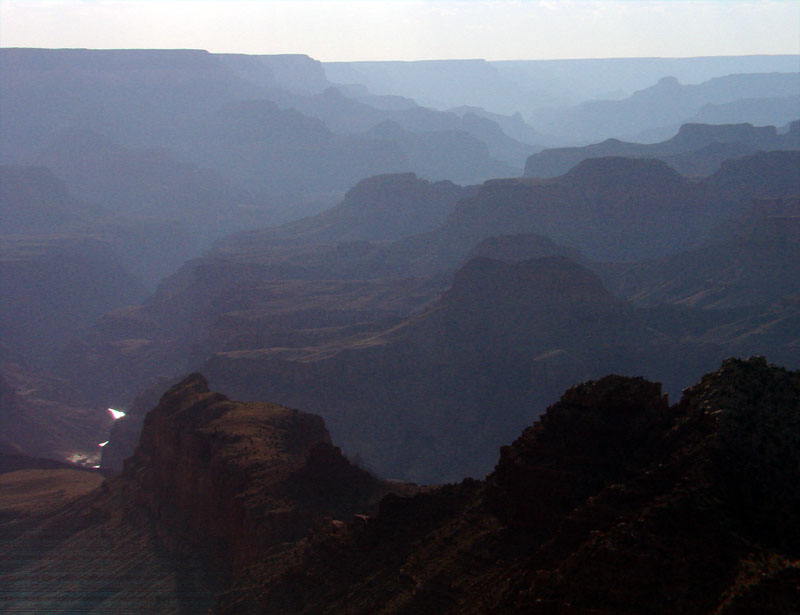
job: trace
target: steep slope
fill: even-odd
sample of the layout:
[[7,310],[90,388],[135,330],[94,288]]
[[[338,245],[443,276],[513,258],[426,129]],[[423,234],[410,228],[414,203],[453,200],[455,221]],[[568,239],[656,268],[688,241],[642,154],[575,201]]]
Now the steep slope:
[[784,614],[799,609],[800,547],[797,485],[800,448],[800,375],[755,359],[730,359],[684,392],[681,401],[671,407],[659,384],[615,374],[571,388],[511,445],[502,447],[496,469],[483,481],[467,480],[421,492],[412,486],[382,483],[351,464],[333,447],[320,418],[271,404],[233,402],[208,390],[206,379],[195,373],[168,390],[147,418],[139,447],[121,474],[90,493],[54,508],[46,487],[59,479],[51,469],[47,477],[11,473],[0,476],[0,492],[29,495],[27,510],[6,505],[0,521],[0,585],[6,612],[91,613],[340,613],[595,614],[599,613]]
[[[384,244],[350,246],[351,257],[343,257],[344,249],[330,250],[323,256],[297,258],[291,253],[285,260],[295,266],[317,266],[316,261],[322,262],[338,276],[366,278],[382,277],[429,276],[443,273],[461,264],[475,245],[489,237],[514,234],[540,235],[542,245],[550,243],[549,254],[566,254],[565,247],[599,260],[612,259],[628,260],[672,252],[698,243],[705,229],[714,227],[744,210],[748,201],[760,187],[761,180],[753,178],[753,188],[745,181],[732,190],[723,190],[707,181],[687,181],[661,161],[621,158],[588,159],[564,176],[551,180],[521,179],[491,180],[480,186],[474,196],[462,199],[441,225],[429,231]],[[778,176],[782,193],[795,191],[794,169],[789,153],[777,153],[772,172]],[[273,250],[266,258],[276,258]]]
[[190,364],[197,366],[213,352],[276,346],[294,348],[327,343],[358,332],[383,327],[414,312],[436,297],[446,286],[447,280],[408,279],[346,280],[304,276],[302,271],[224,260],[191,263],[144,305],[118,310],[105,315],[81,342],[59,357],[59,371],[74,382],[80,382],[90,398],[102,406],[127,407],[140,391],[162,376],[177,378]]
[[797,483],[800,398],[800,374],[768,365],[762,357],[743,361],[731,359],[685,392],[680,403],[670,408],[657,384],[640,379],[610,376],[572,388],[510,446],[503,447],[497,467],[485,482],[466,481],[407,499],[385,499],[377,517],[315,535],[296,561],[280,561],[252,576],[222,612],[349,613],[601,614],[622,613],[790,613],[800,608],[797,590],[800,550]]
[[319,343],[327,337],[340,337],[342,328],[361,327],[370,322],[406,316],[438,295],[448,280],[385,280],[380,270],[371,274],[368,255],[376,248],[363,240],[385,240],[437,226],[452,210],[458,199],[475,191],[447,182],[430,183],[411,174],[369,177],[351,189],[339,205],[322,214],[277,227],[234,235],[219,242],[215,250],[202,258],[187,263],[143,305],[107,314],[86,338],[81,352],[62,357],[63,372],[86,386],[97,403],[126,407],[138,392],[159,376],[178,377],[189,361],[202,360],[209,352],[272,345],[295,347]]
[[[476,242],[493,235],[526,232],[548,236],[555,241],[577,249],[595,259],[631,259],[650,253],[672,250],[692,240],[691,229],[707,224],[729,206],[710,195],[703,185],[689,183],[660,161],[619,158],[588,159],[567,174],[554,180],[498,180],[485,183],[474,199],[462,201],[456,211],[427,239],[439,249],[453,252],[460,249],[464,255]],[[396,250],[407,249],[401,243]]]
[[270,553],[277,554],[304,536],[314,524],[368,510],[390,488],[349,463],[332,445],[321,418],[267,403],[251,404],[233,402],[208,390],[204,378],[194,373],[167,391],[147,418],[139,447],[120,475],[105,482],[101,488],[48,514],[9,520],[0,526],[3,543],[0,566],[5,609],[17,612],[71,613],[75,612],[206,613],[217,593],[246,567]]
[[[791,193],[798,190],[796,168],[792,152],[771,152],[738,161],[745,178],[729,185],[723,171],[706,180],[688,181],[657,160],[592,159],[556,180],[511,180],[488,182],[473,196],[461,199],[442,224],[431,230],[397,240],[335,242],[340,237],[376,237],[373,218],[396,223],[395,232],[431,222],[426,213],[442,215],[459,190],[448,184],[433,184],[408,176],[384,176],[363,181],[340,205],[327,213],[298,223],[232,237],[167,280],[147,305],[108,314],[85,340],[78,358],[73,353],[60,362],[63,373],[88,386],[97,405],[128,407],[134,396],[158,376],[177,377],[189,365],[197,369],[214,353],[272,356],[281,352],[305,354],[303,349],[345,347],[353,336],[376,336],[425,306],[450,284],[451,272],[469,257],[474,247],[491,236],[517,235],[481,246],[471,255],[514,260],[560,255],[586,262],[575,249],[597,256],[632,258],[642,254],[661,254],[700,244],[722,222],[747,209],[758,192]],[[728,314],[716,323],[697,311],[662,311],[643,313],[642,321],[674,342],[713,348],[707,358],[686,367],[685,377],[669,381],[679,389],[723,357],[729,337],[701,337],[712,326],[730,324],[743,314]],[[728,285],[730,305],[763,304],[781,296],[765,293],[770,279],[791,281],[792,263],[770,272],[757,268],[759,253],[768,258],[772,247],[764,242],[765,251],[739,254],[741,285]],[[688,289],[692,270],[705,273],[689,296],[701,290],[709,274],[717,275],[724,292],[724,274],[737,260],[715,261],[712,253],[699,253],[710,261],[676,273]],[[636,266],[627,266],[628,276],[608,286],[632,298],[636,293],[620,290],[624,284],[632,285]],[[570,243],[572,250],[541,235],[545,231]],[[562,368],[568,376],[591,377],[591,373]],[[566,354],[549,355],[549,359],[574,363]],[[646,284],[659,284],[660,276],[644,277]],[[779,352],[767,344],[752,351]],[[736,295],[737,288],[750,293],[751,298]],[[765,169],[771,171],[770,182],[763,179]],[[652,377],[668,378],[660,372],[651,372]],[[780,354],[790,366],[795,362]]]
[[370,95],[356,86],[331,88],[315,96],[292,96],[276,97],[276,101],[287,107],[292,107],[303,113],[321,120],[336,134],[356,134],[365,132],[383,123],[388,122],[411,133],[416,133],[453,131],[470,135],[485,143],[495,163],[502,162],[514,168],[519,168],[529,154],[537,148],[515,140],[500,127],[500,122],[519,131],[531,130],[520,117],[516,121],[502,116],[479,115],[470,111],[461,114],[439,111],[417,105],[414,101],[406,99],[393,104],[384,104],[385,99]]

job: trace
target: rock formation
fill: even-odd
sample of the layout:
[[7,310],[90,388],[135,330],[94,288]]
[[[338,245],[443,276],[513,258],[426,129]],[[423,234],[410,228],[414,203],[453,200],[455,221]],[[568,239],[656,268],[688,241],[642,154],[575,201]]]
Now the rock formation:
[[272,554],[278,554],[306,535],[314,525],[372,511],[380,498],[392,489],[408,494],[416,490],[411,486],[385,484],[346,460],[332,443],[321,418],[272,404],[234,402],[208,390],[205,378],[193,373],[167,391],[146,418],[139,445],[120,475],[106,481],[100,489],[45,514],[7,519],[0,527],[4,547],[0,553],[0,579],[6,607],[34,609],[38,612],[88,612],[94,609],[135,613],[200,613],[211,606],[214,596],[249,566]]
[[275,566],[263,576],[268,581],[231,595],[238,599],[223,612],[350,613],[601,614],[622,613],[790,613],[800,608],[798,518],[798,477],[800,374],[769,366],[762,357],[746,361],[730,360],[687,390],[680,402],[670,408],[658,385],[641,379],[610,376],[572,388],[512,445],[503,448],[498,465],[485,482],[466,481],[408,499],[386,498],[377,517],[314,537],[297,563]]
[[494,462],[493,451],[531,421],[572,382],[597,377],[610,370],[626,373],[657,374],[668,382],[670,390],[678,390],[715,358],[706,348],[666,336],[638,310],[607,292],[596,275],[565,257],[547,257],[512,263],[477,257],[456,272],[451,288],[426,310],[380,329],[355,332],[352,336],[301,348],[258,348],[215,353],[202,368],[216,388],[243,399],[272,399],[284,404],[305,408],[324,416],[336,441],[350,454],[359,454],[383,476],[428,483],[456,480],[466,475],[482,478]]
[[700,614],[789,613],[799,608],[800,554],[798,471],[800,464],[800,372],[789,372],[758,357],[745,360],[730,359],[685,392],[679,403],[670,406],[658,383],[614,374],[572,387],[510,445],[502,447],[496,469],[483,481],[467,480],[422,491],[406,485],[382,483],[351,464],[332,446],[320,418],[271,404],[234,402],[208,390],[204,377],[194,373],[170,389],[147,417],[140,445],[120,476],[107,480],[101,488],[57,509],[0,517],[0,581],[6,608],[41,612],[216,613],[354,614],[439,613],[549,614],[674,613]]

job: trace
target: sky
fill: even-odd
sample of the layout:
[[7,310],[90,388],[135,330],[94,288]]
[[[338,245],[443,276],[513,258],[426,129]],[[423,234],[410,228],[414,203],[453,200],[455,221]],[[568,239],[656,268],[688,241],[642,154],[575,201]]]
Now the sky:
[[275,0],[0,0],[0,47],[185,48],[256,54],[304,53],[322,61],[448,59],[459,58],[482,58],[491,60],[614,57],[681,57],[715,55],[800,54],[800,2],[793,0]]

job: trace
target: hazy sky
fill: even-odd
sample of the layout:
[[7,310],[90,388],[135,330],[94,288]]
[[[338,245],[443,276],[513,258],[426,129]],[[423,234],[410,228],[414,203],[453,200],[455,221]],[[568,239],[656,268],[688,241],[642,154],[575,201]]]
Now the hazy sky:
[[800,53],[800,3],[796,0],[360,0],[267,0],[0,0],[0,45],[31,47],[143,48],[197,48],[217,52],[270,53],[305,53],[319,60],[469,58],[508,59],[769,54]]

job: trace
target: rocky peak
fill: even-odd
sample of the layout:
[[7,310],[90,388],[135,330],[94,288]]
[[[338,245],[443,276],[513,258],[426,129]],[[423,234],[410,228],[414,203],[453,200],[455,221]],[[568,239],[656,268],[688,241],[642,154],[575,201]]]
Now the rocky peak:
[[674,76],[665,76],[660,79],[657,83],[656,87],[674,89],[679,88],[681,84]]
[[[167,506],[151,507],[145,527],[158,531],[158,556],[143,551],[143,540],[127,541],[135,506],[127,504],[118,526],[111,525],[113,493],[152,484],[153,459],[133,459],[123,476],[101,490],[106,494],[73,504],[67,532],[86,527],[70,544],[52,540],[60,529],[51,524],[38,530],[48,558],[35,559],[19,574],[5,575],[13,608],[30,599],[30,577],[43,578],[36,597],[42,613],[62,605],[66,588],[84,604],[115,592],[134,605],[125,612],[154,612],[152,600],[166,613],[165,599],[192,599],[187,563],[199,553],[207,593],[229,589],[217,597],[217,613],[407,613],[478,614],[719,613],[792,613],[798,610],[800,435],[800,376],[756,357],[745,360],[730,359],[685,392],[681,401],[670,407],[658,384],[641,378],[612,375],[573,387],[511,445],[503,448],[497,467],[487,479],[428,489],[411,497],[384,497],[375,516],[316,518],[312,531],[300,542],[276,544],[281,538],[298,536],[304,509],[335,511],[337,493],[361,499],[373,483],[366,473],[349,465],[329,442],[295,442],[296,425],[310,418],[278,406],[232,402],[209,391],[203,377],[194,374],[169,391],[148,418],[156,435],[179,423],[182,457],[172,454],[170,472],[187,477],[185,460],[192,458],[206,481],[195,481],[191,492],[170,492],[171,505],[183,514],[172,519]],[[179,562],[180,580],[172,590],[150,571],[174,575],[173,562]],[[10,545],[14,553],[31,553],[32,531]],[[243,472],[251,472],[247,489],[225,493]],[[254,463],[237,455],[251,444],[262,450]],[[112,534],[117,540],[96,566],[97,552]],[[169,441],[153,445],[149,448],[166,460]],[[203,443],[214,442],[215,454],[203,462]],[[215,516],[216,525],[200,526],[205,509]],[[164,566],[163,546],[179,555]],[[230,556],[233,575],[221,575]]]
[[565,392],[558,403],[550,407],[537,423],[530,427],[511,445],[502,448],[499,462],[489,481],[495,508],[513,525],[536,528],[539,532],[552,528],[568,510],[607,485],[627,479],[641,471],[643,465],[650,461],[659,447],[659,438],[670,418],[669,405],[660,385],[643,379],[611,375],[599,380],[578,385]]
[[[656,382],[613,375],[573,387],[512,445],[503,448],[496,470],[484,482],[470,481],[435,489],[411,499],[386,499],[376,518],[329,533],[308,545],[302,563],[267,579],[261,611],[333,613],[408,613],[413,612],[534,614],[667,613],[788,613],[797,611],[798,501],[798,434],[799,374],[769,365],[762,357],[728,361],[685,392],[682,402],[670,407]],[[287,594],[299,601],[287,607]]]
[[381,482],[350,464],[332,444],[322,418],[273,404],[235,402],[209,390],[207,380],[200,374],[191,374],[167,391],[145,420],[139,445],[115,484],[132,495],[156,522],[155,527],[164,543],[179,551],[190,547],[238,570],[262,550],[280,542],[299,539],[319,516],[346,516],[368,509],[386,489]]
[[338,207],[345,209],[369,209],[367,205],[386,198],[387,194],[400,200],[425,186],[431,185],[427,181],[418,179],[415,173],[399,173],[397,174],[383,174],[364,179],[358,182],[354,187],[347,191],[343,201]]
[[[105,481],[101,487],[65,504],[63,491],[59,508],[23,520],[26,526],[0,519],[3,548],[0,552],[4,606],[37,612],[211,613],[215,595],[254,570],[260,571],[266,561],[289,561],[299,542],[315,527],[343,526],[357,514],[372,514],[387,491],[408,495],[416,491],[414,486],[384,483],[349,462],[331,443],[322,418],[273,404],[236,402],[209,390],[205,377],[193,373],[169,389],[146,417],[140,443],[120,474]],[[9,457],[0,441],[0,465],[20,461]],[[32,578],[43,579],[32,592],[30,584]]]
[[686,390],[680,405],[681,411],[692,417],[702,416],[713,423],[713,445],[710,449],[717,495],[746,531],[775,546],[796,552],[800,549],[800,529],[793,520],[800,509],[800,493],[797,489],[800,469],[800,372],[794,372],[769,364],[764,357],[753,357],[747,360],[727,359],[717,371],[704,376],[699,383]]

